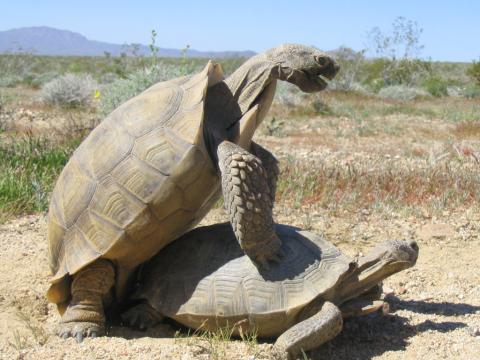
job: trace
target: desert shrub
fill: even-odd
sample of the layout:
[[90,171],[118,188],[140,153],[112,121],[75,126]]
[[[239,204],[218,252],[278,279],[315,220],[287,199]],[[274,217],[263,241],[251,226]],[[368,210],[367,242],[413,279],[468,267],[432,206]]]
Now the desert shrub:
[[391,30],[386,32],[377,27],[373,28],[368,35],[371,46],[371,50],[380,58],[370,63],[370,74],[366,80],[369,83],[377,79],[382,79],[384,86],[401,85],[406,85],[410,86],[418,84],[420,80],[431,73],[431,62],[418,59],[417,56],[423,48],[420,42],[420,37],[423,31],[416,22],[407,19],[403,17],[398,17],[393,21]]
[[311,105],[314,113],[320,115],[334,115],[334,112],[330,105],[323,99],[319,97],[317,97],[312,100]]
[[359,81],[363,67],[365,62],[364,51],[356,51],[350,48],[343,46],[330,52],[330,54],[340,66],[340,71],[330,83],[328,88],[332,90],[347,91],[357,91],[360,85]]
[[97,88],[97,85],[90,75],[76,74],[66,74],[49,82],[42,87],[40,98],[46,103],[63,107],[82,107],[90,105],[92,101],[95,89]]
[[480,84],[480,61],[473,61],[471,65],[467,68],[466,72],[468,76],[472,78],[479,86]]
[[31,86],[35,88],[39,88],[58,77],[59,77],[59,74],[55,72],[46,72],[39,74],[33,75],[31,79],[28,83]]
[[480,84],[469,84],[463,89],[462,94],[464,97],[472,99],[475,98],[480,98]]
[[422,84],[423,88],[427,91],[433,96],[436,97],[440,97],[448,95],[448,83],[438,75],[432,75],[424,80]]
[[6,100],[5,96],[1,90],[0,91],[0,113],[4,110],[6,102]]
[[394,86],[389,86],[381,89],[378,94],[379,97],[385,99],[397,100],[404,101],[408,101],[413,100],[420,97],[427,97],[430,95],[426,91],[418,88],[401,85],[392,85]]
[[277,82],[277,89],[275,95],[275,102],[280,105],[284,106],[288,108],[293,108],[301,105],[306,97],[306,94],[300,91],[296,86],[286,82]]
[[100,108],[102,115],[107,115],[121,104],[140,93],[157,82],[168,80],[183,75],[182,70],[178,66],[163,64],[158,64],[147,68],[138,70],[132,73],[125,79],[119,79],[108,85],[103,91],[101,97]]
[[110,72],[109,72],[102,74],[99,78],[99,82],[102,84],[110,84],[114,82],[119,79],[118,75],[114,73]]
[[0,87],[13,87],[21,83],[23,79],[21,76],[13,74],[9,74],[7,73],[0,77]]

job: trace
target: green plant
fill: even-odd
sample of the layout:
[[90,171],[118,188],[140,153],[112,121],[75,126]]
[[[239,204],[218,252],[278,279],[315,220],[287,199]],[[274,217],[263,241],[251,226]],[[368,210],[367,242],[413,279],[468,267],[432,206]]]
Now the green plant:
[[432,75],[424,80],[421,86],[433,96],[436,97],[448,96],[448,82],[441,78],[440,76],[436,75]]
[[318,97],[313,100],[311,104],[315,114],[322,115],[333,115],[333,111],[331,107],[322,99]]
[[[411,85],[415,84],[418,80],[431,72],[431,63],[414,58],[420,53],[424,46],[420,44],[420,37],[423,31],[416,22],[407,19],[403,17],[398,17],[393,21],[391,32],[384,32],[380,28],[376,27],[369,32],[368,36],[374,53],[382,59],[375,60],[372,68],[378,77],[379,74],[383,82],[386,86],[402,84]],[[370,83],[373,79],[370,76]]]
[[42,87],[41,93],[41,97],[44,102],[49,104],[67,108],[81,107],[85,107],[91,104],[94,97],[94,92],[98,86],[91,76],[89,75],[66,74],[49,82]]
[[365,65],[365,50],[359,51],[358,52],[350,48],[343,46],[332,52],[332,55],[340,66],[340,71],[329,84],[328,88],[332,90],[349,91],[357,91],[359,87],[360,76]]
[[413,100],[420,97],[426,97],[430,95],[427,92],[421,89],[413,87],[409,87],[404,85],[394,85],[392,86],[384,87],[379,91],[378,95],[380,98],[387,99],[404,101],[408,101]]
[[464,97],[472,99],[476,98],[480,98],[480,84],[469,84],[463,89],[462,94]]
[[195,66],[189,59],[187,55],[189,48],[190,50],[190,45],[187,44],[181,51],[181,56],[180,71],[182,75],[187,75],[191,73],[195,70]]
[[151,51],[150,57],[151,61],[151,65],[154,66],[157,64],[158,54],[159,48],[155,45],[156,43],[157,32],[153,29],[151,31],[151,42],[149,45],[150,53]]
[[284,125],[284,121],[280,120],[276,120],[278,119],[275,117],[273,117],[263,123],[265,124],[263,127],[265,133],[270,136],[274,136],[281,137],[284,135],[283,130]]
[[471,65],[467,68],[466,73],[466,74],[474,80],[477,84],[478,85],[480,85],[480,61],[473,61]]
[[106,116],[116,108],[126,101],[140,93],[157,82],[171,79],[182,75],[182,69],[176,66],[158,63],[156,65],[143,69],[138,70],[128,75],[126,79],[118,79],[105,87],[100,98],[100,110],[102,115]]
[[0,143],[0,223],[12,216],[47,210],[50,193],[58,175],[73,151],[78,144],[78,140],[71,141],[65,144],[60,144],[43,139],[23,138],[25,139],[3,139]]
[[46,73],[36,74],[31,77],[27,83],[27,85],[29,85],[34,88],[40,88],[45,84],[53,80],[59,76],[59,74],[55,72],[44,72]]

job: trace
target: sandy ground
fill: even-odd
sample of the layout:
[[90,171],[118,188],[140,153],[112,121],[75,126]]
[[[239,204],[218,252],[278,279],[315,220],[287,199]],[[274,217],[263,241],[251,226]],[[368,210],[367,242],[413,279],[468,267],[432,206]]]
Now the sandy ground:
[[[321,214],[312,212],[312,230],[325,232],[329,239],[351,256],[357,255],[385,238],[416,238],[420,247],[420,256],[416,266],[387,280],[383,286],[391,306],[391,313],[385,316],[371,316],[347,321],[340,336],[309,354],[312,359],[480,359],[480,246],[479,240],[480,214],[463,213],[451,215],[449,224],[443,219],[380,219],[362,213],[353,219],[328,219]],[[0,226],[0,358],[5,359],[82,359],[86,358],[107,359],[270,359],[270,344],[253,345],[242,341],[225,342],[174,337],[175,330],[167,325],[161,325],[146,332],[140,332],[118,327],[110,328],[108,337],[87,340],[78,345],[73,339],[64,341],[53,335],[59,317],[54,307],[46,302],[44,295],[47,287],[49,274],[47,263],[46,221],[44,216],[27,216]],[[301,214],[287,214],[277,211],[278,220],[296,225],[302,226]],[[214,210],[205,223],[221,220],[224,216],[220,210]]]

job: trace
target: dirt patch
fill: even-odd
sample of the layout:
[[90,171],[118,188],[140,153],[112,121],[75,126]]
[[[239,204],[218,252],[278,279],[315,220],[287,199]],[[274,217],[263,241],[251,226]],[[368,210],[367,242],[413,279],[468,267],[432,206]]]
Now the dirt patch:
[[[300,211],[277,209],[276,216],[279,221],[324,232],[330,240],[351,256],[362,254],[377,243],[387,238],[416,238],[420,247],[420,256],[416,266],[387,280],[384,286],[391,313],[385,316],[370,316],[347,321],[341,334],[335,339],[309,354],[312,359],[431,359],[446,358],[480,359],[480,276],[478,270],[480,263],[479,229],[480,220],[477,214],[468,213],[451,215],[452,222],[445,219],[385,219],[373,217],[364,211],[354,218],[328,218],[321,212],[311,209]],[[85,358],[126,359],[270,359],[270,343],[257,345],[240,341],[223,342],[215,340],[175,337],[175,330],[164,324],[144,333],[120,327],[109,328],[109,336],[95,339],[88,339],[80,345],[72,339],[65,341],[53,335],[59,317],[54,307],[46,302],[44,295],[48,285],[49,272],[47,258],[46,221],[44,216],[28,216],[0,226],[0,357],[6,359],[81,359]],[[204,224],[222,221],[226,217],[220,209],[211,213]],[[432,233],[443,227],[442,236],[416,236],[433,227]]]

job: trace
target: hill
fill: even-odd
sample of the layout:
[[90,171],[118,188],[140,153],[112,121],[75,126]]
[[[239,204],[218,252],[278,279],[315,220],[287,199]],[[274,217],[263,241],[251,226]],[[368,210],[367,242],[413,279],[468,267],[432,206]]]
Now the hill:
[[[62,30],[49,27],[42,26],[40,27],[26,27],[4,31],[0,31],[0,53],[13,53],[23,51],[31,52],[38,55],[82,56],[102,56],[109,52],[112,56],[117,56],[124,52],[128,52],[128,45],[115,44],[87,39],[86,37],[78,33],[66,30]],[[220,52],[202,51],[189,49],[187,53],[188,57],[220,58],[243,57],[249,57],[255,53],[251,51],[224,51]],[[160,48],[157,56],[166,57],[178,57],[182,56],[182,51],[178,49]],[[139,55],[145,55],[150,53],[150,49],[146,45],[138,44],[138,48],[136,52]]]

